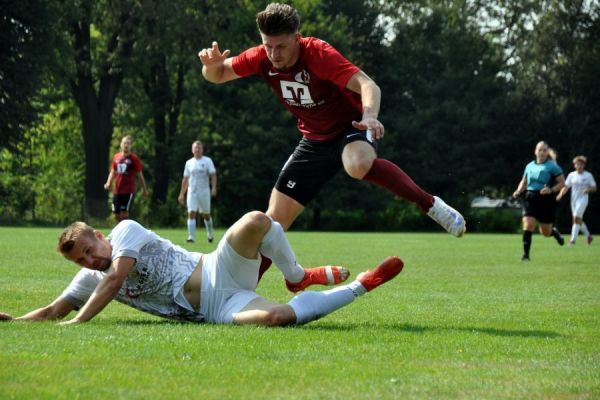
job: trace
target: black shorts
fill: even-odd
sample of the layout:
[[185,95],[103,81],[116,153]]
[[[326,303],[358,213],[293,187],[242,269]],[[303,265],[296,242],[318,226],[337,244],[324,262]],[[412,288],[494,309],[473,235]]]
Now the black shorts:
[[551,194],[542,195],[539,191],[528,191],[525,192],[523,199],[523,216],[532,217],[536,218],[539,222],[544,224],[553,223],[555,219],[555,214],[556,202],[555,197]]
[[332,140],[326,141],[319,141],[302,138],[298,145],[282,169],[276,183],[275,188],[305,206],[316,196],[324,184],[336,175],[343,166],[342,161],[342,153],[345,145],[357,141],[364,141],[369,143],[376,149],[378,144],[366,132],[351,128],[347,132]]
[[130,194],[114,194],[113,197],[112,212],[116,214],[123,212],[128,212],[133,202],[134,196],[133,192]]

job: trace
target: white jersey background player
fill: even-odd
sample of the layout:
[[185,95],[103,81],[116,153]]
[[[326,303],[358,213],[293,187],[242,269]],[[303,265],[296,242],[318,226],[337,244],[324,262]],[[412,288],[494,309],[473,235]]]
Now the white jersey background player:
[[568,175],[563,188],[557,197],[559,201],[571,188],[571,208],[573,220],[571,236],[569,244],[574,245],[580,230],[586,236],[588,245],[592,243],[593,238],[588,228],[583,220],[583,216],[589,201],[589,193],[595,192],[597,187],[596,183],[592,174],[585,170],[585,165],[588,159],[584,156],[580,155],[573,158],[573,163],[575,170]]
[[187,222],[188,234],[187,243],[193,243],[195,239],[196,221],[197,212],[202,215],[207,234],[208,242],[212,242],[214,237],[213,232],[213,223],[211,215],[211,197],[216,197],[217,176],[215,167],[211,158],[203,155],[203,145],[199,140],[192,143],[192,152],[194,156],[186,162],[183,175],[180,192],[178,198],[179,203],[183,205],[184,195],[187,190],[187,205],[188,217]]

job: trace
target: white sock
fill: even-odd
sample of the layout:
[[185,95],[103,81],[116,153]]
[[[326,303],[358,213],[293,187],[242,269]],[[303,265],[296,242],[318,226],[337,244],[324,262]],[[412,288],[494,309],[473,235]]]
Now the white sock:
[[196,220],[194,219],[188,219],[187,222],[188,230],[188,234],[189,238],[194,240],[195,238]]
[[207,220],[205,218],[204,223],[204,224],[206,228],[207,236],[207,238],[212,239],[213,237],[213,224],[212,217],[208,217],[210,218]]
[[590,233],[585,222],[582,221],[581,226],[581,232],[587,237],[591,236],[590,235]]
[[271,220],[271,226],[265,235],[259,248],[259,252],[272,260],[277,267],[283,274],[286,280],[293,283],[300,282],[304,277],[304,270],[296,261],[295,255],[286,237],[282,227],[278,222]]
[[572,225],[571,236],[571,242],[575,243],[576,240],[581,226],[578,224],[574,224]]
[[286,304],[291,306],[296,316],[296,325],[304,324],[318,319],[352,302],[359,294],[356,289],[360,292],[362,287],[363,295],[367,291],[357,280],[349,284],[320,292],[314,291],[305,291],[296,296]]

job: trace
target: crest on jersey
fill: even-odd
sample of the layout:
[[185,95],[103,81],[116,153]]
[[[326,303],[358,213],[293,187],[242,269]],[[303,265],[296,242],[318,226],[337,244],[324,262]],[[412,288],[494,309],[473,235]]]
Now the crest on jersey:
[[303,69],[295,75],[295,81],[301,83],[308,85],[310,81],[310,76],[307,71]]

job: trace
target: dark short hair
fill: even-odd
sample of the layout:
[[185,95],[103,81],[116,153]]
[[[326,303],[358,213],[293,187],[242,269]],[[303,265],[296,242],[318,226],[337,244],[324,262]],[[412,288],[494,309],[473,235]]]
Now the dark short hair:
[[270,3],[265,9],[257,14],[256,20],[259,31],[265,35],[270,36],[276,36],[284,34],[292,34],[298,32],[300,24],[300,16],[296,9],[286,4],[274,3]]

